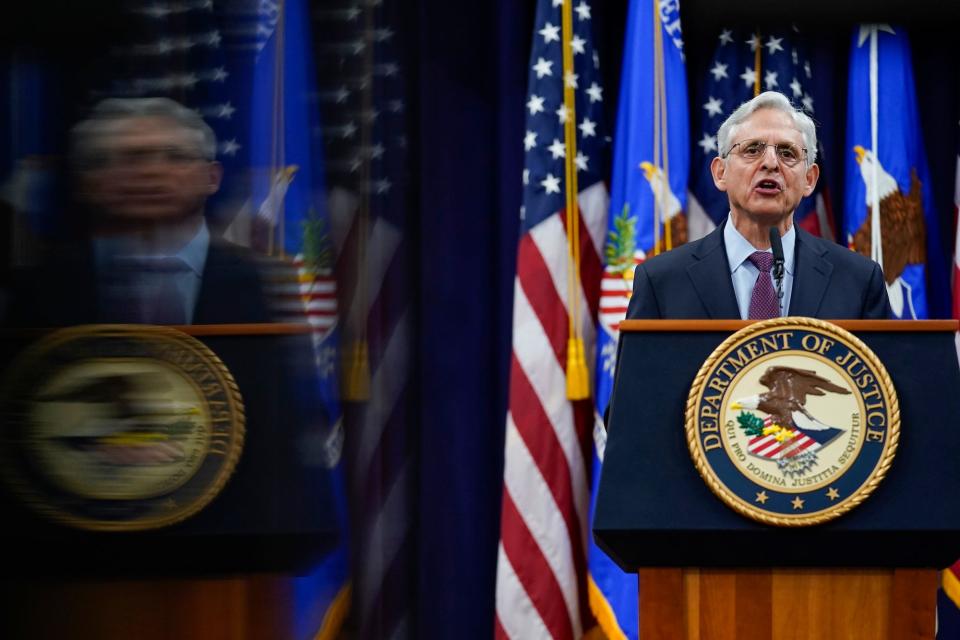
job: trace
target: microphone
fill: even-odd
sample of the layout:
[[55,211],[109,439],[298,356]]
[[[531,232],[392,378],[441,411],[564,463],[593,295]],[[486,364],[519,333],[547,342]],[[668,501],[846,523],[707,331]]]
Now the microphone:
[[770,228],[770,241],[774,261],[772,270],[776,286],[781,315],[783,314],[783,298],[784,294],[783,287],[784,267],[785,261],[780,232],[776,226]]

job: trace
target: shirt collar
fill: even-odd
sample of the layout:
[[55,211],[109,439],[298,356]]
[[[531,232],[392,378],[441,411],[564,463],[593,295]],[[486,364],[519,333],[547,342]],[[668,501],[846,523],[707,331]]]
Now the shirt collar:
[[[175,256],[184,261],[198,277],[202,277],[210,241],[210,235],[205,220],[203,220],[197,233]],[[784,243],[784,249],[786,253],[786,243]]]
[[[729,218],[724,226],[723,236],[728,259],[729,270],[732,273],[746,261],[749,256],[757,250],[735,227]],[[787,274],[793,275],[794,271],[796,232],[793,224],[790,228],[782,237],[782,242],[784,253],[784,267]]]
[[183,261],[197,277],[202,277],[210,241],[210,234],[205,220],[201,220],[197,233],[180,249],[173,256],[146,252],[140,249],[138,241],[125,237],[96,237],[93,241],[93,246],[95,258],[98,268],[102,268],[114,258],[121,257],[129,257],[150,259],[168,257],[176,257]]

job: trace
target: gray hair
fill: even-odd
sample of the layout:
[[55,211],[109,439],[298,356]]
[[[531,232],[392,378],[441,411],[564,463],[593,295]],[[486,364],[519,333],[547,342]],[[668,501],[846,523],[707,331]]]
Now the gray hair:
[[216,158],[217,145],[215,133],[198,113],[169,98],[163,97],[151,98],[109,98],[101,101],[95,105],[87,119],[77,124],[72,131],[72,154],[75,164],[87,167],[96,156],[98,143],[117,122],[133,118],[160,117],[175,121],[180,128],[192,135],[195,140],[196,148],[207,160],[212,161]]
[[732,138],[734,131],[759,109],[766,108],[779,110],[791,116],[797,129],[801,133],[807,153],[807,166],[812,165],[817,159],[817,148],[816,129],[813,121],[806,113],[794,107],[788,98],[781,93],[774,91],[766,91],[739,106],[723,123],[718,130],[717,138],[719,154],[722,158],[731,151],[733,143]]

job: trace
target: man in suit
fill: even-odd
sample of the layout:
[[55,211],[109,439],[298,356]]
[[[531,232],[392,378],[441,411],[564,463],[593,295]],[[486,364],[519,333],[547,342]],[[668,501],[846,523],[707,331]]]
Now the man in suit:
[[[196,113],[168,98],[106,99],[94,107],[89,118],[74,127],[72,158],[80,202],[89,210],[70,242],[51,252],[50,259],[19,277],[8,324],[40,328],[102,323],[166,325],[268,323],[273,315],[263,292],[259,262],[250,251],[217,239],[209,232],[205,215],[206,200],[219,189],[223,169],[217,161],[215,133]],[[316,391],[317,375],[309,333],[240,338],[215,332],[202,340],[229,368],[242,393],[246,418],[245,451],[230,482],[217,500],[189,521],[198,530],[262,535],[328,527],[331,495],[327,473],[309,447],[316,441],[326,442],[335,425]]]
[[168,98],[106,99],[94,107],[89,118],[74,127],[72,157],[80,203],[90,213],[74,225],[77,232],[70,242],[56,248],[40,268],[24,274],[15,296],[12,323],[39,326],[59,326],[99,322],[166,324],[200,324],[269,322],[270,314],[263,295],[257,265],[247,251],[211,237],[205,217],[205,201],[219,189],[223,168],[215,161],[216,141],[213,131],[195,112]]
[[[710,163],[715,186],[728,195],[730,210],[727,220],[704,238],[654,257],[637,267],[627,319],[759,319],[791,315],[830,319],[887,318],[891,313],[880,265],[836,244],[815,237],[793,225],[793,215],[800,200],[814,191],[819,174],[815,125],[807,115],[793,107],[785,95],[768,91],[743,104],[721,125],[718,134],[719,155]],[[773,284],[770,229],[778,229],[784,249],[784,271],[781,283]]]

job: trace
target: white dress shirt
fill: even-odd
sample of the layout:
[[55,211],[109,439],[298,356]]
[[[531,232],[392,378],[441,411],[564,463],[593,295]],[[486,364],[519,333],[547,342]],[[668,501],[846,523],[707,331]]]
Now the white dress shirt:
[[[761,271],[747,258],[758,249],[742,236],[728,217],[723,233],[723,238],[734,290],[736,297],[741,319],[748,319],[750,304],[754,286]],[[794,276],[796,231],[792,225],[782,237],[782,242],[784,253],[784,261],[783,296],[781,300],[781,316],[786,316],[789,310]],[[765,252],[772,252],[768,248]]]

